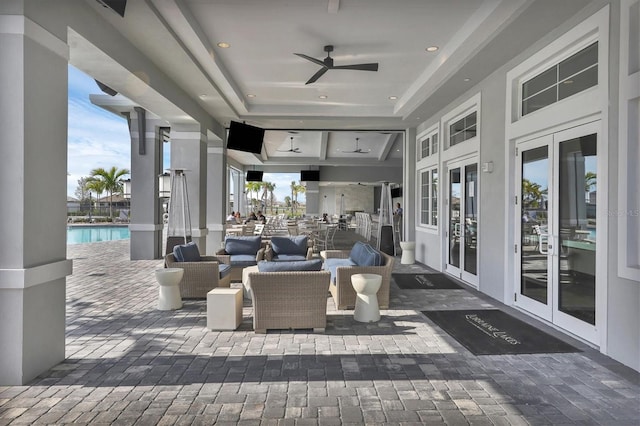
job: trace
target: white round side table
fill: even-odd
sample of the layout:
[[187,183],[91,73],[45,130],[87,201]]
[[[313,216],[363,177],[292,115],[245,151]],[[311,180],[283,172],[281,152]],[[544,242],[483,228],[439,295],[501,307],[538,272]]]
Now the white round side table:
[[183,268],[164,268],[155,270],[155,276],[159,286],[158,310],[172,310],[182,308],[182,304],[179,285],[184,273]]
[[401,241],[400,244],[401,250],[402,248],[401,264],[415,264],[415,248],[416,244],[415,241]]
[[354,312],[354,319],[359,322],[374,322],[380,320],[380,314],[377,296],[377,292],[381,286],[382,282],[382,276],[375,274],[353,274],[351,278],[352,285],[357,294]]

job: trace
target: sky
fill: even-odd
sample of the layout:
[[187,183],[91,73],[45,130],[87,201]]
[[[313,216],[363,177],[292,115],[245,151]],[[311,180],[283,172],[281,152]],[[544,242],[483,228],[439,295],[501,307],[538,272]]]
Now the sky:
[[[103,94],[93,79],[69,64],[68,75],[68,159],[67,196],[74,197],[78,184],[78,180],[83,177],[89,177],[92,170],[100,167],[108,169],[114,166],[120,169],[131,169],[131,155],[130,138],[127,123],[125,119],[92,104],[89,99],[89,94]],[[290,187],[291,181],[299,181],[299,173],[264,173],[263,180],[277,184],[274,193],[278,201],[284,201],[284,197],[291,195]],[[165,152],[165,168],[169,168],[169,153]],[[300,194],[297,200],[304,202],[304,194]]]

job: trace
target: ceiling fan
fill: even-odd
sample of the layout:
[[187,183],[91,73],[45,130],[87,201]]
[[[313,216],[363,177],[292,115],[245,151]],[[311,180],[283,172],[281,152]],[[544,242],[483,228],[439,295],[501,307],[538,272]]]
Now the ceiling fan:
[[344,151],[344,150],[341,152],[348,153],[366,154],[370,152],[370,149],[363,150],[362,148],[359,148],[359,138],[356,138],[356,142],[355,149],[352,151]]
[[334,69],[352,70],[371,71],[378,71],[378,63],[371,63],[347,65],[335,66],[334,67],[333,60],[330,55],[334,48],[332,45],[324,46],[324,51],[327,52],[327,57],[322,60],[317,59],[301,53],[293,53],[296,55],[323,67],[318,71],[304,84],[311,84],[318,80],[327,70]]
[[293,137],[290,137],[290,149],[286,150],[277,150],[280,152],[287,152],[298,153],[302,153],[299,147],[295,147],[294,149],[293,142]]

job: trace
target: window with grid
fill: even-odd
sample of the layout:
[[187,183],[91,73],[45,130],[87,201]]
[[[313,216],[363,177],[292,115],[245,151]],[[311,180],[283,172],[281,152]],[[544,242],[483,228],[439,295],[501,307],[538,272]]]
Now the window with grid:
[[435,154],[438,152],[438,133],[434,133],[420,141],[420,159],[423,159]]
[[450,125],[449,130],[449,146],[453,146],[472,138],[476,136],[477,132],[477,112],[474,112],[457,121]]
[[421,193],[421,207],[420,222],[422,225],[437,226],[437,206],[438,184],[438,173],[436,168],[424,171],[421,174],[421,183],[420,187]]
[[526,115],[583,91],[598,84],[598,43],[596,42],[530,79],[522,84],[521,105],[522,116]]
[[423,159],[429,156],[430,154],[430,138],[426,138],[421,141],[421,157],[419,158]]

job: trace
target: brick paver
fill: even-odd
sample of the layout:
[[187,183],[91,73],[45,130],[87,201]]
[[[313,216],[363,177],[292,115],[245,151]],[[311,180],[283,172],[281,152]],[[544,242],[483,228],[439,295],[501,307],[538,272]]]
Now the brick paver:
[[[68,246],[68,257],[74,260],[74,274],[67,279],[67,359],[26,386],[0,387],[0,424],[118,424],[122,425],[189,424],[297,425],[370,424],[472,424],[483,425],[564,424],[640,425],[640,383],[639,374],[556,332],[548,331],[583,350],[579,353],[527,355],[474,356],[419,312],[425,310],[497,307],[497,303],[472,290],[401,290],[392,283],[390,308],[378,323],[365,324],[354,322],[351,311],[336,311],[330,298],[327,332],[286,331],[257,335],[252,331],[250,303],[245,303],[243,324],[238,331],[211,331],[206,328],[206,301],[186,300],[182,309],[174,311],[157,311],[157,287],[152,270],[162,267],[162,261],[129,261],[128,240]],[[420,265],[398,265],[396,270],[418,272],[426,269]]]

